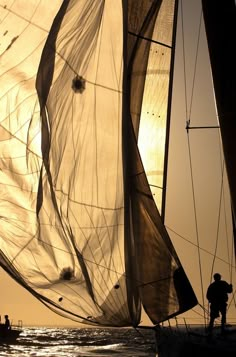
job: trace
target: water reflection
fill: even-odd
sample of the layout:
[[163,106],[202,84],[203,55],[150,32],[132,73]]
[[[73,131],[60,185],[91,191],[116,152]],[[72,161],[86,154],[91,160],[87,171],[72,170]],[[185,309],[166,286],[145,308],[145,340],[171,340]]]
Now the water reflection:
[[18,357],[31,356],[44,357],[42,356],[52,357],[59,356],[63,357],[88,356],[110,356],[115,355],[121,357],[137,356],[142,357],[150,357],[155,356],[155,352],[154,333],[150,330],[142,330],[140,333],[133,329],[87,329],[49,328],[24,328],[16,344],[12,345],[2,345],[0,351],[0,356],[6,356],[17,355]]

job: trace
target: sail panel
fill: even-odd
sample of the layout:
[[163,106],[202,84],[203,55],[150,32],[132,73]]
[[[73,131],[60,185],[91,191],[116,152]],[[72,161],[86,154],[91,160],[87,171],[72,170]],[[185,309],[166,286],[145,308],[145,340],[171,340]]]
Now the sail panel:
[[170,78],[170,70],[172,51],[172,41],[173,25],[175,5],[175,1],[164,1],[160,7],[153,31],[152,39],[151,43],[146,74],[142,105],[141,117],[139,129],[138,143],[148,180],[156,203],[160,212],[162,208],[163,183],[166,137],[168,101]]
[[[170,65],[173,25],[175,1],[166,1],[144,1],[142,11],[138,12],[138,5],[136,1],[130,2],[133,15],[140,13],[139,22],[133,20],[134,24],[129,22],[128,53],[128,78],[130,82],[129,92],[130,96],[130,108],[132,124],[126,126],[128,133],[127,168],[129,180],[128,185],[128,198],[126,202],[126,238],[127,255],[136,257],[132,264],[136,264],[137,268],[127,266],[128,277],[137,269],[138,273],[136,279],[139,289],[143,306],[149,317],[155,324],[189,309],[198,303],[194,293],[182,268],[176,253],[161,219],[156,204],[161,208],[161,200],[155,202],[150,186],[153,181],[155,186],[162,187],[167,118],[167,108],[170,80]],[[128,218],[131,228],[128,232]],[[149,110],[151,115],[146,115]],[[163,43],[155,43],[156,40]],[[156,181],[152,180],[156,175]]]
[[141,5],[134,2],[130,1],[129,15],[128,44],[129,49],[128,54],[128,60],[133,54],[138,42],[135,42],[135,36],[140,36],[143,40],[139,42],[139,46],[135,54],[132,76],[132,90],[133,96],[137,99],[131,101],[131,111],[134,128],[138,141],[139,148],[141,152],[145,170],[157,205],[160,210],[162,206],[163,184],[164,161],[166,138],[167,114],[167,107],[169,90],[170,72],[170,65],[172,50],[172,41],[174,10],[175,1],[170,0],[166,1],[148,2],[143,1]]
[[[234,0],[230,0],[224,3],[223,7],[219,1],[212,4],[210,0],[202,0],[203,12],[209,51],[215,92],[217,110],[218,114],[223,147],[224,155],[229,183],[234,224],[234,226],[236,221],[236,189],[235,185],[236,167],[236,142],[235,140],[236,134],[236,68],[235,70],[236,55],[233,49],[236,35],[235,25],[236,9],[236,4]],[[236,247],[236,237],[234,246]]]
[[[5,187],[4,197],[1,201],[1,263],[5,269],[47,305],[63,315],[78,321],[118,326],[132,325],[127,303],[124,255],[124,215],[122,151],[122,97],[123,75],[123,18],[122,1],[85,0],[81,1],[57,1],[48,7],[44,2],[30,2],[20,1],[5,6],[2,1],[1,8],[3,21],[0,33],[9,33],[9,40],[2,55],[5,65],[1,79],[1,88],[5,90],[1,105],[1,128],[3,134],[1,144],[1,185]],[[13,33],[12,22],[15,26]]]
[[130,203],[133,228],[133,232],[136,249],[137,259],[137,271],[138,269],[137,283],[140,291],[141,299],[144,309],[153,323],[159,323],[186,311],[197,305],[197,299],[180,262],[158,211],[150,190],[146,175],[144,174],[142,164],[134,142],[132,150],[134,150],[133,155],[136,159],[131,166],[133,170],[131,174],[131,178]]

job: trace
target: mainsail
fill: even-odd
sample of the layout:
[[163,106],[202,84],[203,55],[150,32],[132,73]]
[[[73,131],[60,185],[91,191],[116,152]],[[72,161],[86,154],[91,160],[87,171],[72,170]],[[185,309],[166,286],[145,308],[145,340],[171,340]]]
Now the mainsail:
[[[150,122],[146,115],[148,95],[153,89],[149,87],[157,82],[158,93],[164,88],[162,98],[154,102],[157,115],[151,125],[161,118],[162,133],[166,131],[169,76],[173,36],[175,1],[68,0],[48,2],[40,1],[6,1],[0,0],[1,32],[1,54],[0,155],[1,159],[0,182],[2,188],[0,204],[0,262],[2,267],[16,280],[50,308],[62,315],[77,321],[110,326],[139,325],[142,305],[153,323],[157,323],[188,309],[198,303],[173,247],[156,206],[144,168],[151,169],[148,163],[150,150],[145,153],[137,144],[138,137],[144,133]],[[160,162],[163,171],[165,139],[164,134]],[[180,287],[185,291],[183,296]]]
[[[230,188],[231,200],[233,214],[234,226],[236,221],[236,197],[235,178],[236,158],[235,154],[236,150],[236,144],[235,140],[236,134],[236,123],[235,119],[236,111],[236,90],[235,85],[236,81],[235,58],[235,51],[232,50],[232,45],[234,42],[236,33],[235,28],[236,4],[234,0],[229,1],[222,7],[218,1],[213,5],[209,0],[203,0],[202,4],[207,36],[215,91],[218,114],[224,151],[225,160]],[[236,237],[234,246],[236,247]],[[230,73],[227,71],[230,67]]]

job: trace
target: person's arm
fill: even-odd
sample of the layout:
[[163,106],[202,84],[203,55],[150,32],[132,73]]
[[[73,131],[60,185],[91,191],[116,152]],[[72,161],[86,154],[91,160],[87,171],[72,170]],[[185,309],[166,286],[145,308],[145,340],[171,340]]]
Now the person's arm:
[[207,290],[207,292],[206,296],[209,302],[211,302],[211,286],[209,286]]

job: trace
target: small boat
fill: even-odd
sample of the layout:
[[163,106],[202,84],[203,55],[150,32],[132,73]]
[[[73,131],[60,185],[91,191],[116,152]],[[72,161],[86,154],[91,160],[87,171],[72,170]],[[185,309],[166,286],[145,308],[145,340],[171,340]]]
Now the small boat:
[[[233,332],[221,338],[221,343],[212,343],[205,332],[209,319],[209,307],[205,297],[214,272],[218,271],[236,287],[235,274],[236,160],[235,90],[236,86],[235,53],[232,47],[235,42],[236,4],[234,0],[186,0],[184,5],[191,7],[202,4],[207,43],[206,49],[210,55],[211,74],[204,72],[204,87],[197,91],[196,98],[204,100],[201,105],[193,101],[198,73],[193,72],[194,85],[190,95],[190,106],[182,110],[182,97],[188,97],[187,90],[176,90],[176,83],[183,82],[176,76],[178,25],[181,21],[177,0],[98,0],[10,1],[0,0],[1,65],[0,70],[0,187],[5,187],[0,199],[0,266],[14,279],[51,310],[76,322],[94,326],[133,327],[151,324],[157,332],[157,343],[160,357],[185,351],[188,356],[190,348],[210,356],[209,351],[231,353],[229,348],[236,352]],[[233,293],[228,305],[228,320],[235,322],[235,303]],[[188,35],[196,16],[188,19],[189,29],[182,32]],[[190,47],[191,62],[196,70],[193,47]],[[195,117],[197,124],[193,124],[193,102],[198,111]],[[207,88],[210,81],[214,94],[209,98]],[[178,329],[180,319],[186,321],[184,329]],[[188,61],[180,66],[188,74]],[[196,318],[202,329],[195,330]],[[203,115],[202,107],[212,110]]]
[[12,344],[16,343],[19,336],[22,331],[22,326],[13,326],[9,329],[6,329],[5,325],[4,324],[0,324],[0,344]]

